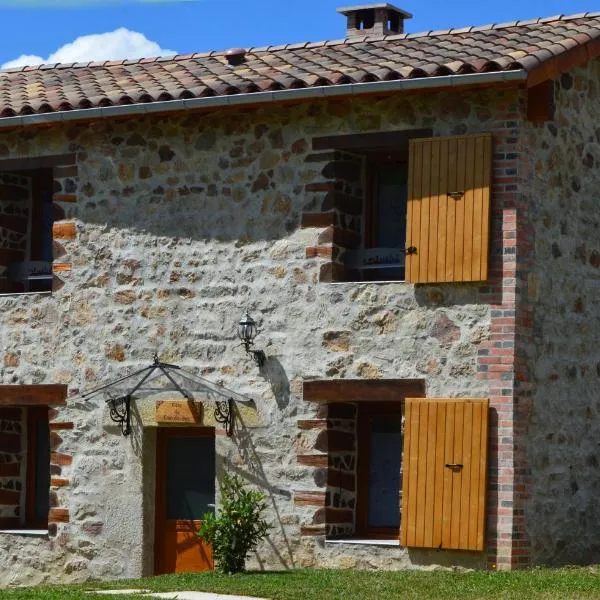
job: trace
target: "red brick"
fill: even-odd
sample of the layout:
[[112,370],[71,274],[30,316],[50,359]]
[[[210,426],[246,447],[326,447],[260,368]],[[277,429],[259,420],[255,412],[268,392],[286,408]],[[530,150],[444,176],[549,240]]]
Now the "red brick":
[[64,523],[69,522],[70,518],[68,509],[60,508],[51,508],[49,512],[48,519],[49,523]]

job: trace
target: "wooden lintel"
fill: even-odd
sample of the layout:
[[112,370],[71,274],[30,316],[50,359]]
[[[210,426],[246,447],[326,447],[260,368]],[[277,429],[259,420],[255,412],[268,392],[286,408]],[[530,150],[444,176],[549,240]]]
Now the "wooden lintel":
[[0,171],[25,170],[29,170],[47,168],[52,168],[58,166],[68,166],[76,164],[76,155],[73,153],[66,154],[34,157],[28,158],[0,159]]
[[66,404],[67,390],[67,386],[62,384],[51,384],[47,385],[0,385],[0,406],[57,406]]
[[425,379],[391,379],[357,380],[339,379],[337,380],[308,380],[303,382],[303,400],[321,403],[350,402],[370,402],[397,401],[409,397],[425,397]]
[[407,130],[388,132],[367,133],[326,136],[313,138],[313,150],[325,150],[329,149],[344,150],[356,150],[365,151],[392,148],[396,151],[408,150],[409,140],[413,138],[430,137],[434,134],[432,129],[414,129],[412,130]]

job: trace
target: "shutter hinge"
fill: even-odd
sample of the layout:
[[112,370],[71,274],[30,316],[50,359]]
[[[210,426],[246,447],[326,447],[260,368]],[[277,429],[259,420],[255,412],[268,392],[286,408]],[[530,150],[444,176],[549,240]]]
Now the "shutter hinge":
[[406,255],[410,255],[417,254],[417,249],[415,246],[411,246],[405,249],[405,253]]
[[447,195],[455,200],[459,200],[463,198],[465,193],[464,191],[457,191],[453,192],[448,192]]

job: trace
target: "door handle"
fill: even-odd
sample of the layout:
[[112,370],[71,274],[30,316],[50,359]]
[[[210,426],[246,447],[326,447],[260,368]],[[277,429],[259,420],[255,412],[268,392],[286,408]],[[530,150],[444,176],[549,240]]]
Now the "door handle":
[[417,254],[417,249],[415,246],[411,246],[405,249],[405,253],[406,255],[410,255]]
[[462,469],[464,465],[459,463],[448,463],[444,465],[446,466],[445,467],[449,468],[454,471],[456,471]]

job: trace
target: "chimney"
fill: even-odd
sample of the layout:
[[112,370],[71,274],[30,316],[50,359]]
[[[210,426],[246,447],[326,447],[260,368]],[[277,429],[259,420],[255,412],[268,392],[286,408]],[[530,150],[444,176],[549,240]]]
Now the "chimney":
[[337,9],[337,12],[347,17],[347,37],[352,38],[363,37],[367,35],[390,35],[404,33],[404,20],[412,18],[412,14],[402,10],[388,3],[374,3],[341,8]]

